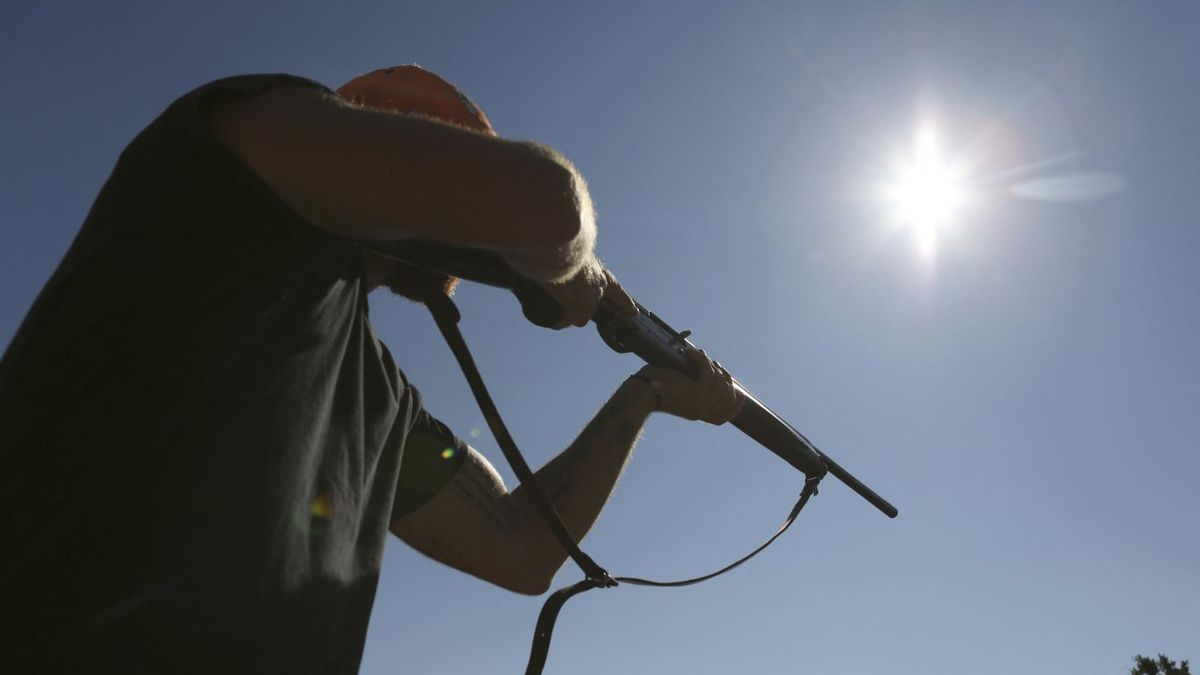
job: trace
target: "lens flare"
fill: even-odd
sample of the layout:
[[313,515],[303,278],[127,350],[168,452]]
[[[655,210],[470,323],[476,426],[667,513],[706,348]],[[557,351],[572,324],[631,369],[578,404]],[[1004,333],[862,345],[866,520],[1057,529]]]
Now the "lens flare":
[[327,519],[331,517],[333,513],[331,502],[326,494],[320,494],[311,502],[310,509],[310,516],[321,519]]
[[951,225],[954,217],[965,202],[964,184],[958,170],[942,156],[936,135],[930,127],[918,134],[911,157],[902,164],[895,179],[889,186],[886,193],[888,201],[893,205],[895,218],[898,223],[912,229],[919,251],[930,257],[935,252],[940,232]]

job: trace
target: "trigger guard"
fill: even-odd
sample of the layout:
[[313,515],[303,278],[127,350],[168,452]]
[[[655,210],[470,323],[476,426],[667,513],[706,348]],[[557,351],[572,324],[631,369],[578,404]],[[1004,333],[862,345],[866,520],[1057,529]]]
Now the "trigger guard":
[[596,323],[596,328],[597,332],[608,347],[618,353],[630,353],[632,350],[618,339],[615,335],[605,330],[600,323]]

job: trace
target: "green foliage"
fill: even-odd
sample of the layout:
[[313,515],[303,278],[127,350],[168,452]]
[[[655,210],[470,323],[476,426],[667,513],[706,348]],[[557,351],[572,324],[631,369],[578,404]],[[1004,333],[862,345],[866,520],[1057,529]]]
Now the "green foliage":
[[1178,665],[1163,654],[1159,654],[1156,660],[1140,655],[1134,656],[1135,667],[1130,670],[1130,675],[1190,675],[1188,660],[1184,660]]

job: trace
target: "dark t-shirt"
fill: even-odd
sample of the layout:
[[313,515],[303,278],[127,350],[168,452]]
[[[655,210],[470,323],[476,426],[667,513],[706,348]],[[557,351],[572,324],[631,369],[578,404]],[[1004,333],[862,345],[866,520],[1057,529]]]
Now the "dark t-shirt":
[[436,493],[460,467],[466,446],[428,413],[371,329],[360,251],[354,242],[321,230],[296,215],[209,133],[204,114],[218,98],[251,95],[280,84],[321,85],[287,76],[245,76],[212,83],[179,99],[127,147],[63,262],[40,295],[0,363],[0,672],[254,673],[352,673],[357,671],[389,524]]

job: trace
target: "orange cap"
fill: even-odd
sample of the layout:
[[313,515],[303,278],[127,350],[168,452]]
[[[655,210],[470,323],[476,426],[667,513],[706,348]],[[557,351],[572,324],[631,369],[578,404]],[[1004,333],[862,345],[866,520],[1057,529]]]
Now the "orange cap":
[[451,84],[437,75],[416,65],[402,65],[373,71],[355,78],[340,87],[336,93],[351,102],[369,107],[401,113],[422,115],[493,135],[496,133],[486,115],[464,94]]

